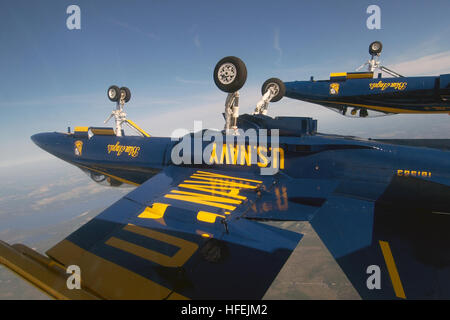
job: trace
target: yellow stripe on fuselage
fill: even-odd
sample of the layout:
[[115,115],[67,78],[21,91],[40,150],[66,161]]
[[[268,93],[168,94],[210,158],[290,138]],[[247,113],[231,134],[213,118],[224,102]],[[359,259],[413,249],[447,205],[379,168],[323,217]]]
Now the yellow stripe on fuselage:
[[91,132],[95,135],[108,135],[115,136],[115,133],[113,129],[111,128],[104,129],[104,128],[99,129],[91,128]]
[[378,111],[382,111],[390,113],[412,113],[416,114],[425,113],[435,114],[444,113],[449,113],[449,110],[443,111],[445,110],[439,111],[429,111],[421,110],[423,111],[414,110],[403,108],[397,108],[385,107],[369,105],[362,104],[350,103],[338,101],[332,101],[312,100],[306,100],[313,103],[325,103],[334,104],[347,105],[361,107]]
[[77,132],[88,132],[89,128],[90,127],[75,127],[74,131]]
[[330,73],[330,78],[339,77],[345,77],[347,76],[347,72],[341,72],[339,73]]

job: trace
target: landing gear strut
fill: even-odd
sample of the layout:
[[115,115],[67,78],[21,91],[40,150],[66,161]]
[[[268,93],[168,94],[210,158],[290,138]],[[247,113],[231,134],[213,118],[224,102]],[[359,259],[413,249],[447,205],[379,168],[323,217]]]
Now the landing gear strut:
[[370,59],[365,63],[356,69],[357,72],[366,66],[369,72],[373,72],[378,69],[387,73],[395,77],[403,77],[403,76],[396,72],[381,65],[380,63],[381,63],[379,59],[382,49],[382,43],[379,41],[373,41],[369,46],[369,54],[371,55],[371,59]]
[[121,87],[119,90],[119,87],[114,85],[108,88],[107,93],[108,98],[113,102],[116,102],[116,108],[112,111],[110,115],[103,123],[107,123],[113,116],[115,120],[115,132],[116,136],[121,137],[123,130],[123,124],[127,124],[137,131],[140,135],[147,137],[151,136],[143,130],[132,121],[126,118],[126,114],[123,109],[125,104],[130,101],[131,97],[131,91],[126,87]]
[[115,130],[116,136],[122,136],[123,127],[123,123],[127,122],[126,114],[123,110],[124,104],[130,100],[131,96],[131,92],[127,87],[123,87],[119,89],[117,86],[113,85],[108,88],[107,95],[111,101],[116,102],[116,108],[104,122],[106,123],[113,117],[115,118],[115,122],[116,126]]
[[284,96],[286,89],[284,83],[280,79],[276,78],[271,78],[266,80],[262,86],[261,91],[263,96],[259,102],[258,102],[254,112],[254,114],[261,114],[266,115],[267,113],[269,102],[276,102],[280,100]]
[[220,90],[228,93],[225,104],[225,124],[224,128],[227,133],[237,134],[237,119],[239,116],[239,94],[238,90],[242,88],[245,83],[247,76],[247,70],[243,61],[235,56],[230,56],[222,59],[216,64],[213,75],[214,82]]

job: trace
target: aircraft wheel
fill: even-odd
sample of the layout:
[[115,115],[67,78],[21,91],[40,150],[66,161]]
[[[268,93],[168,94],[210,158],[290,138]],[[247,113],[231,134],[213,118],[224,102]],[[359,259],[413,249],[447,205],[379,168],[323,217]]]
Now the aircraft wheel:
[[247,70],[245,65],[243,61],[235,56],[229,56],[222,59],[216,64],[213,75],[214,81],[217,87],[221,90],[225,92],[230,93],[235,92],[242,88],[246,81],[247,75]]
[[368,115],[368,111],[365,109],[361,109],[360,112],[360,117],[367,117]]
[[92,180],[98,183],[100,183],[106,180],[106,176],[104,176],[104,175],[92,172],[90,172],[90,176]]
[[114,86],[110,86],[107,91],[107,95],[110,100],[114,102],[118,101],[120,98],[120,90],[117,86],[113,85]]
[[125,87],[121,87],[120,90],[120,92],[121,98],[123,94],[124,96],[124,102],[128,102],[129,101],[131,97],[131,93],[129,89],[130,88]]
[[108,182],[110,186],[114,187],[118,187],[122,185],[123,183],[115,179],[108,177],[107,179],[107,183]]
[[369,47],[369,53],[372,55],[379,55],[381,53],[382,49],[382,43],[379,41],[375,41],[371,43]]
[[285,95],[286,89],[284,84],[280,79],[276,78],[270,78],[264,82],[261,89],[262,95],[266,93],[269,88],[273,88],[275,92],[275,96],[271,99],[271,102],[276,102],[278,101]]

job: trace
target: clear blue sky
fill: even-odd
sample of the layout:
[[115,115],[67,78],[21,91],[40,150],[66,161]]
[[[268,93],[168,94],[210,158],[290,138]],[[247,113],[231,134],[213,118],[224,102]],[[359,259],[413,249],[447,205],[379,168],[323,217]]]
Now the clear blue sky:
[[[450,50],[450,1],[298,1],[172,1],[103,1],[97,0],[81,1],[43,0],[39,1],[3,0],[0,12],[0,106],[3,115],[0,147],[4,150],[15,150],[4,155],[2,161],[14,161],[15,157],[28,157],[28,148],[36,152],[29,139],[30,135],[43,131],[64,130],[67,125],[101,125],[112,107],[104,94],[110,84],[125,85],[131,88],[134,102],[139,108],[128,110],[134,120],[147,118],[158,112],[167,112],[180,106],[164,102],[203,95],[219,94],[212,81],[212,70],[219,59],[228,55],[240,56],[246,63],[249,71],[248,85],[257,89],[267,77],[277,76],[287,81],[308,79],[310,75],[326,77],[330,71],[351,71],[368,58],[367,48],[370,41],[381,40],[384,46],[383,60],[392,64]],[[66,7],[76,3],[81,9],[81,30],[68,30],[66,26]],[[366,29],[367,8],[371,3],[381,6],[381,30]]]

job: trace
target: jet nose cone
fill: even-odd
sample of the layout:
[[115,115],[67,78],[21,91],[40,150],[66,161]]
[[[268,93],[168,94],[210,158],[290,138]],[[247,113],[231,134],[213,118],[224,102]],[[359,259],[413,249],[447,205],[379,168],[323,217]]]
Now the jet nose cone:
[[58,151],[60,144],[59,137],[57,133],[51,133],[47,132],[45,133],[39,133],[32,136],[31,135],[31,140],[39,147],[44,150],[50,153],[54,154],[55,151]]
[[302,100],[302,99],[311,98],[317,90],[317,93],[324,91],[328,95],[329,87],[323,87],[323,84],[317,82],[315,83],[311,81],[295,81],[291,82],[285,82],[285,87],[286,89],[285,96],[290,98]]
[[39,133],[31,136],[31,140],[39,147],[44,149],[45,144],[46,146],[45,140],[47,140],[46,138],[47,134],[43,133]]
[[59,157],[64,156],[73,155],[74,151],[74,142],[72,137],[68,135],[63,133],[53,132],[46,132],[44,133],[39,133],[31,136],[31,140],[39,147],[45,151]]

